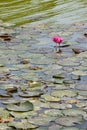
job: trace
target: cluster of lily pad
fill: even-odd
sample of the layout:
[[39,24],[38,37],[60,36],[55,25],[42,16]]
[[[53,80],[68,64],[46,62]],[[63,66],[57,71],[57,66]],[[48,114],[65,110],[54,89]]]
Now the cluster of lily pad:
[[[30,129],[41,130],[86,130],[87,126],[83,124],[87,121],[87,80],[87,64],[86,66],[87,58],[87,51],[81,53],[77,55],[73,53],[70,43],[74,43],[69,39],[77,29],[77,26],[73,27],[68,27],[68,29],[66,32],[66,26],[64,31],[62,33],[60,27],[59,33],[63,35],[68,42],[64,43],[61,47],[62,53],[58,55],[55,51],[54,46],[50,38],[53,35],[58,31],[56,28],[50,27],[47,30],[47,26],[42,28],[42,26],[35,27],[31,27],[27,25],[28,26],[13,29],[12,27],[5,27],[1,26],[1,33],[0,35],[5,37],[0,37],[0,129],[8,130],[21,129],[26,130]],[[11,39],[3,39],[7,37],[3,32],[6,32]],[[77,34],[82,35],[79,31],[84,29],[79,27]],[[68,44],[68,47],[62,47]]]

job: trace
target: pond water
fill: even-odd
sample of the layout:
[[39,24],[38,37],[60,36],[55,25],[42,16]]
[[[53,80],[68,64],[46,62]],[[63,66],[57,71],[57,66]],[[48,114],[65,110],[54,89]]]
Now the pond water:
[[[87,31],[87,26],[86,22],[87,18],[86,14],[87,0],[0,0],[0,57],[0,128],[4,130],[13,130],[18,129],[25,130],[29,129],[36,130],[87,130]],[[55,43],[52,41],[52,37],[57,34],[61,36],[64,40],[60,45],[60,49],[56,47]]]
[[28,23],[38,22],[43,23],[47,23],[49,24],[50,22],[54,23],[63,24],[67,24],[77,22],[86,22],[87,18],[86,8],[87,6],[87,0],[4,0],[0,0],[0,19],[6,22],[10,22],[16,24],[16,25],[20,25]]

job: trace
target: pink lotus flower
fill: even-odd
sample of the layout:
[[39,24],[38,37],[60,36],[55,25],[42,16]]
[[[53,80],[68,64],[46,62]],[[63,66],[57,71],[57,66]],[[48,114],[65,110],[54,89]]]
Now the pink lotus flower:
[[52,40],[56,43],[56,50],[58,53],[62,51],[60,49],[59,47],[59,51],[57,51],[57,46],[60,47],[60,44],[64,41],[62,40],[64,39],[59,36],[55,36],[51,38],[53,39]]
[[54,42],[60,46],[60,42],[61,44],[63,40],[64,39],[59,36],[54,36],[52,39]]

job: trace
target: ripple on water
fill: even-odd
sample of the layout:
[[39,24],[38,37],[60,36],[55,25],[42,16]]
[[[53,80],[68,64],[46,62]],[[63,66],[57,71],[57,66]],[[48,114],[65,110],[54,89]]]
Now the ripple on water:
[[13,23],[17,25],[21,25],[27,23],[38,22],[42,23],[46,22],[45,23],[56,22],[60,24],[62,23],[63,24],[78,22],[85,22],[86,20],[86,10],[87,4],[86,0],[83,1],[79,0],[74,1],[70,0],[63,1],[59,0],[60,1],[54,0],[47,0],[41,1],[35,0],[37,1],[25,0],[18,0],[20,1],[15,0],[11,1],[12,0],[8,0],[8,2],[5,0],[1,0],[0,3],[0,16],[1,20],[5,20],[4,21]]

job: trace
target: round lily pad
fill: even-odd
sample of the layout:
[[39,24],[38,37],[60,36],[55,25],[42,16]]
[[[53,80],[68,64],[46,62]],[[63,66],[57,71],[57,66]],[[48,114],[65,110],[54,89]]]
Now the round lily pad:
[[48,94],[45,94],[41,96],[41,99],[44,99],[45,101],[52,102],[52,101],[56,102],[60,101],[60,98],[56,97],[54,97]]
[[31,102],[27,101],[22,103],[21,103],[18,105],[11,104],[7,105],[7,109],[13,111],[17,111],[21,112],[32,111],[33,109],[33,104]]
[[30,97],[38,97],[43,94],[43,92],[38,90],[39,91],[34,91],[36,90],[32,91],[19,92],[19,96],[27,98]]
[[78,76],[83,76],[87,75],[87,71],[77,70],[76,70],[71,73]]
[[29,118],[28,117],[28,122],[39,126],[47,126],[48,125],[50,121],[54,121],[55,119],[55,117],[47,116],[43,116],[45,115],[41,116],[41,114],[39,117]]
[[22,119],[21,121],[12,121],[8,123],[8,126],[13,127],[17,129],[25,130],[28,129],[33,129],[39,127],[28,122],[27,121],[26,119]]
[[31,116],[36,116],[37,114],[37,112],[31,111],[27,112],[10,112],[11,115],[16,118],[20,119],[23,118],[21,119],[26,118],[27,118]]
[[62,104],[58,103],[51,103],[48,105],[52,108],[59,109],[63,109],[72,108],[72,105],[71,104],[61,103]]
[[64,61],[59,62],[59,65],[71,67],[75,66],[79,66],[80,63],[75,61],[77,60],[73,58],[71,59],[72,58],[68,58],[66,59],[62,60]]
[[80,124],[82,121],[82,117],[71,117],[73,116],[69,117],[68,116],[64,117],[61,117],[54,121],[57,123],[63,126],[75,126],[76,124]]
[[83,130],[75,127],[66,127],[64,128],[59,129],[62,130]]
[[63,115],[62,113],[61,110],[51,109],[50,110],[46,110],[44,113],[49,116],[58,117],[64,116]]
[[58,90],[54,91],[50,94],[55,97],[60,97],[58,98],[65,96],[69,97],[73,97],[77,95],[76,94],[74,91],[68,90]]
[[87,113],[85,111],[77,109],[65,109],[67,110],[63,110],[62,113],[66,116],[80,116],[78,115],[83,116]]
[[53,124],[55,125],[49,126],[48,130],[59,130],[63,127],[57,124]]

